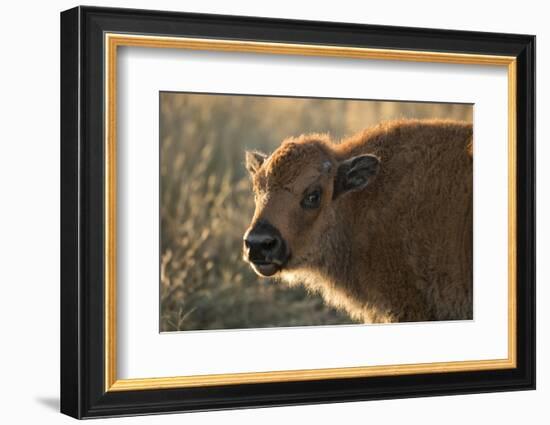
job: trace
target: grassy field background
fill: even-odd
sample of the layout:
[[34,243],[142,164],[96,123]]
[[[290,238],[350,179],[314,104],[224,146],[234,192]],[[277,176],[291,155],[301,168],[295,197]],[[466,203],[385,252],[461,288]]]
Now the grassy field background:
[[160,299],[161,310],[160,327],[163,332],[173,331],[347,324],[354,323],[346,314],[326,306],[319,295],[307,293],[303,288],[290,288],[282,283],[257,277],[241,258],[242,236],[253,214],[254,206],[248,177],[243,163],[245,149],[256,149],[269,153],[286,137],[309,132],[329,133],[334,141],[382,121],[399,118],[447,118],[472,121],[473,108],[469,105],[396,102],[358,101],[173,93],[164,92],[160,94],[161,242]]

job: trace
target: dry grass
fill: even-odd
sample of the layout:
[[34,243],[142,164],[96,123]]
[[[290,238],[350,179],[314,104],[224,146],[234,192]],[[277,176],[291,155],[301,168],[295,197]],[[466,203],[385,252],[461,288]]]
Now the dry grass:
[[381,120],[403,117],[440,117],[471,120],[472,108],[468,106],[386,102],[372,102],[184,94],[162,93],[160,98],[161,106],[161,266],[160,274],[161,296],[161,331],[324,325],[353,323],[346,315],[326,306],[318,295],[306,293],[302,288],[289,288],[281,283],[258,278],[241,259],[242,236],[252,215],[254,207],[248,180],[242,163],[245,149],[273,150],[285,136],[307,132],[327,132],[338,138],[352,133]]

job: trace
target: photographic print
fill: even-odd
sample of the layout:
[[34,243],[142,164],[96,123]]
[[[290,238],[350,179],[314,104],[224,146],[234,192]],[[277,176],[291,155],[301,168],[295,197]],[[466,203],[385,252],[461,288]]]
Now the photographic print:
[[202,330],[462,320],[473,320],[472,252],[473,248],[473,104],[464,104],[168,92],[160,92],[160,332]]

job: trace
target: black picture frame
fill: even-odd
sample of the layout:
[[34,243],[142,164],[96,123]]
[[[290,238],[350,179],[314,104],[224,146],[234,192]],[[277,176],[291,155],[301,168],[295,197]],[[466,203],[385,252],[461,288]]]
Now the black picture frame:
[[[77,7],[61,13],[61,413],[80,418],[320,403],[535,389],[535,36],[527,35],[442,30],[200,14],[88,7]],[[104,36],[106,32],[129,33],[288,43],[514,56],[517,60],[517,367],[512,369],[288,382],[111,392],[105,391],[104,292],[104,144]]]

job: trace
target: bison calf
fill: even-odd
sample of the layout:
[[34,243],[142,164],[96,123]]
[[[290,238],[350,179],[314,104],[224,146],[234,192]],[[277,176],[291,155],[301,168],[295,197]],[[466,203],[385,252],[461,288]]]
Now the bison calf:
[[352,317],[365,323],[386,322],[472,319],[472,125],[467,123],[437,120],[403,120],[384,123],[337,143],[332,143],[326,135],[312,134],[287,139],[269,156],[256,152],[246,152],[246,166],[252,177],[256,208],[251,224],[244,237],[244,258],[259,275],[278,277],[291,284],[301,284],[322,294],[327,302],[348,312]]

